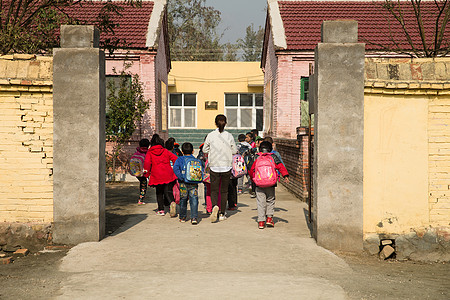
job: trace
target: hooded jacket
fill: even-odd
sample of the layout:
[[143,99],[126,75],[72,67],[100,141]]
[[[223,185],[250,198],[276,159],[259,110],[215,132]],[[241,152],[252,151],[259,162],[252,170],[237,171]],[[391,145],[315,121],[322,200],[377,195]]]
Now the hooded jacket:
[[147,152],[144,163],[144,176],[150,177],[149,182],[151,186],[169,183],[177,179],[176,175],[175,175],[171,166],[170,162],[175,163],[178,157],[176,155],[164,148],[160,145],[155,145],[150,148]]

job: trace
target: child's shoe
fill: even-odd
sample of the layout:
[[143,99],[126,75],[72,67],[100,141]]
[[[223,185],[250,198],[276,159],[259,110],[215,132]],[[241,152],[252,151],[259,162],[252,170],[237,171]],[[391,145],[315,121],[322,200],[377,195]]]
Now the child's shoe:
[[172,201],[174,202],[171,202],[170,206],[170,210],[169,212],[171,217],[176,217],[177,213],[176,212],[176,202]]
[[219,221],[223,221],[227,219],[228,218],[224,215],[226,214],[220,214],[219,219]]
[[160,210],[159,212],[158,210],[156,214],[162,216],[166,215],[165,214],[165,211],[164,210]]
[[258,221],[258,228],[260,229],[264,229],[265,227],[265,222],[264,221],[260,221],[259,223]]
[[274,222],[272,217],[267,217],[266,222],[267,227],[274,227]]
[[138,205],[142,205],[146,204],[146,203],[140,200],[138,201]]
[[193,218],[191,221],[192,226],[193,225],[197,225],[198,223],[198,222],[197,218]]
[[214,206],[210,216],[211,223],[216,222],[218,218],[218,214],[219,208],[216,204],[216,206]]

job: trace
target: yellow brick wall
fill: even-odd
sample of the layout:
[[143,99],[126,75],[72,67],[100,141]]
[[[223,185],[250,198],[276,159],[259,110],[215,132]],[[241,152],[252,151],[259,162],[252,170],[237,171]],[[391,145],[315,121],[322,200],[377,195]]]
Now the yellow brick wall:
[[15,55],[0,56],[0,222],[43,222],[48,223],[53,221],[53,181],[52,177],[53,161],[53,110],[52,87],[52,58],[32,55],[17,54]]
[[429,101],[428,112],[428,129],[429,151],[429,199],[430,223],[435,226],[446,226],[450,225],[450,92],[437,97],[435,97]]
[[[364,233],[402,233],[425,227],[450,227],[450,58],[437,58],[435,59],[366,59],[365,70],[365,107],[364,176]],[[379,147],[379,145],[390,145],[390,147]],[[388,117],[391,123],[385,122]]]

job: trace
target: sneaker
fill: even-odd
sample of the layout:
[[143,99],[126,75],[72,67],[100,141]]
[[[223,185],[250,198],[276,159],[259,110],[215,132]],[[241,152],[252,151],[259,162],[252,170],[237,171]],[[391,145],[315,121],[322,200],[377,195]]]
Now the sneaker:
[[185,223],[186,222],[186,218],[180,218],[179,221],[181,223]]
[[177,213],[176,212],[176,202],[172,201],[174,202],[171,202],[170,207],[170,212],[169,212],[171,217],[176,217]]
[[211,222],[216,222],[218,217],[218,214],[219,208],[216,204],[216,206],[214,206],[210,216]]
[[198,220],[195,218],[194,217],[191,221],[192,226],[193,225],[197,225],[198,224]]
[[265,227],[265,222],[264,221],[260,221],[259,223],[258,221],[258,228],[260,229],[264,229]]
[[219,219],[219,221],[223,221],[227,219],[228,218],[224,215],[226,214],[220,214]]
[[165,214],[165,211],[164,210],[160,210],[159,212],[158,210],[156,214],[162,216],[166,215]]
[[236,207],[230,207],[227,209],[233,211],[237,209]]
[[274,222],[272,217],[267,217],[266,222],[267,227],[274,227]]
[[138,205],[143,205],[147,203],[144,202],[139,200],[138,203]]
[[250,194],[251,199],[252,198],[256,198],[256,192],[255,194],[254,192]]
[[242,189],[238,189],[238,193],[237,191],[238,195],[239,195],[243,193]]

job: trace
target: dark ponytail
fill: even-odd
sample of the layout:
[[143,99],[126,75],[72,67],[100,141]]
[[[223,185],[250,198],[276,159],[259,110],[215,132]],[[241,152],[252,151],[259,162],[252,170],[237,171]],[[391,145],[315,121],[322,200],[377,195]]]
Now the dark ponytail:
[[223,132],[226,124],[227,124],[227,120],[225,115],[221,114],[218,114],[215,119],[215,123],[219,130],[219,132]]

